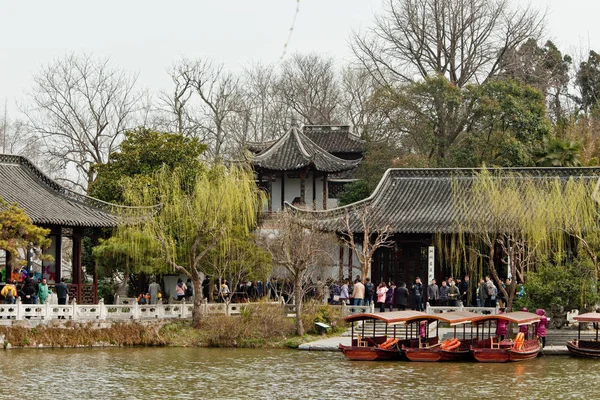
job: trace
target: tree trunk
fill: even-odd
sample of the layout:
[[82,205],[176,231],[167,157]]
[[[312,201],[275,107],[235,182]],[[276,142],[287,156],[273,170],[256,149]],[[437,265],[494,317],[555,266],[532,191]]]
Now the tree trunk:
[[192,275],[191,279],[194,290],[193,312],[192,317],[192,326],[195,328],[199,328],[201,323],[202,315],[201,311],[202,305],[202,295],[201,297],[202,289],[202,282],[199,274],[195,267],[192,271]]
[[302,281],[303,273],[298,273],[300,274],[296,274],[294,283],[295,287],[294,293],[296,305],[296,331],[298,336],[304,335],[305,331],[302,320],[303,296],[302,285]]

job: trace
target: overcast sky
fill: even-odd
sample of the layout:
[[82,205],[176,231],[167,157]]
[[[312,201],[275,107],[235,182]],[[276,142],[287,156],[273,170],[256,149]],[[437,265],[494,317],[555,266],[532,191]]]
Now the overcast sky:
[[[230,69],[237,70],[251,62],[273,63],[280,61],[297,6],[297,0],[105,0],[101,1],[75,0],[52,0],[18,1],[0,0],[0,101],[7,99],[11,110],[15,101],[22,100],[25,92],[31,87],[33,74],[43,65],[70,52],[80,53],[84,52],[110,58],[115,66],[139,74],[139,83],[153,91],[169,88],[169,80],[165,71],[173,62],[183,57],[193,58],[206,57],[222,62]],[[287,52],[316,52],[332,56],[341,62],[351,57],[348,42],[352,30],[370,26],[374,15],[382,9],[382,0],[299,0],[299,11]],[[549,9],[547,34],[563,50],[575,55],[589,49],[600,51],[600,25],[597,21],[600,10],[600,0],[531,0],[532,5],[542,10]]]

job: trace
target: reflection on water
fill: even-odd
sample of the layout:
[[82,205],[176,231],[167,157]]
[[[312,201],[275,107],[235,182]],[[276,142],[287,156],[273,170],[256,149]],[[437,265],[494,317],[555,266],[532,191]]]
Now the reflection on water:
[[45,350],[21,350],[3,351],[0,357],[0,370],[4,381],[12,390],[0,390],[0,398],[138,399],[162,398],[193,399],[203,398],[220,399],[251,399],[255,398],[294,399],[318,398],[322,399],[399,398],[423,399],[464,398],[539,399],[576,399],[597,397],[596,384],[600,364],[591,360],[562,357],[542,357],[525,363],[483,364],[474,362],[452,363],[360,362],[347,361],[340,353],[281,350],[168,348],[130,348],[126,349]]

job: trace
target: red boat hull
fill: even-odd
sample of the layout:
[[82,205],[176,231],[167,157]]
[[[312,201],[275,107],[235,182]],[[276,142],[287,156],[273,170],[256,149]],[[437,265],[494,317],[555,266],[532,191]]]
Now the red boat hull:
[[580,341],[575,340],[567,342],[567,348],[572,355],[580,357],[600,359],[600,343],[593,341]]
[[471,344],[475,342],[475,340],[469,339],[463,339],[460,346],[456,349],[452,350],[444,350],[440,348],[438,351],[439,352],[441,361],[459,361],[470,360],[472,359],[472,355],[470,350]]
[[441,357],[437,347],[431,348],[409,348],[403,347],[402,351],[405,355],[410,361],[425,362],[433,362],[440,361]]
[[381,361],[400,360],[401,356],[401,352],[395,347],[391,349],[383,349],[376,347],[350,346],[345,346],[340,343],[339,347],[342,352],[349,360],[356,361]]
[[536,358],[541,350],[541,345],[537,339],[525,340],[522,350],[516,350],[501,344],[500,348],[481,347],[481,344],[489,345],[489,340],[480,342],[471,347],[471,353],[476,360],[480,362],[499,363],[511,361],[523,361]]

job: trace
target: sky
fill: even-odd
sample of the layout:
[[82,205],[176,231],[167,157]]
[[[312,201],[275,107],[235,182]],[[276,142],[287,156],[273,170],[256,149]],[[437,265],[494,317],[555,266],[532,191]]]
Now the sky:
[[[373,15],[383,10],[382,0],[116,0],[93,1],[85,0],[32,0],[28,1],[0,0],[0,104],[8,103],[9,113],[16,112],[15,103],[24,100],[32,85],[32,77],[41,67],[69,53],[84,53],[110,58],[114,66],[139,75],[138,84],[154,93],[171,87],[165,70],[180,58],[208,58],[222,63],[235,72],[253,62],[280,63],[297,7],[299,11],[284,58],[295,52],[314,52],[334,57],[340,64],[351,59],[349,40],[352,31],[367,28],[372,25]],[[586,53],[590,49],[600,50],[600,24],[596,23],[600,10],[600,0],[529,0],[532,6],[548,12],[546,37],[553,39],[560,49],[575,56]],[[524,5],[528,0],[511,0]]]

